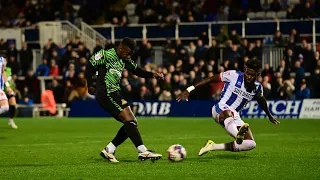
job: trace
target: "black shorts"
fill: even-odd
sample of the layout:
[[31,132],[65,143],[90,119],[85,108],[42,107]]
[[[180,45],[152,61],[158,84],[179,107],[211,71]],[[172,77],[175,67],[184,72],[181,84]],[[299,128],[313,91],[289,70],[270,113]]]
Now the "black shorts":
[[110,93],[106,93],[108,92],[104,90],[98,90],[96,94],[96,100],[100,106],[108,112],[115,118],[118,120],[118,117],[119,113],[123,111],[123,109],[129,106],[128,102],[127,102],[119,91],[114,92]]
[[10,94],[6,94],[8,100],[12,98],[13,97],[15,97],[15,95]]

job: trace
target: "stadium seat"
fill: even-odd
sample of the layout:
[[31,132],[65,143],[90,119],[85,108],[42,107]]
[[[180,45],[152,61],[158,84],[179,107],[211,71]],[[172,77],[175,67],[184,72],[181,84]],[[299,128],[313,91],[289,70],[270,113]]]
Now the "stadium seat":
[[139,16],[129,16],[128,18],[130,23],[133,24],[138,24],[139,22]]
[[80,5],[72,5],[73,9],[76,9],[74,10],[79,11],[81,7]]
[[287,13],[286,11],[279,11],[278,13],[277,11],[277,15],[276,13],[277,18],[282,19],[286,19]]
[[265,18],[268,19],[272,19],[276,18],[276,13],[272,11],[268,11],[270,12],[266,12],[266,14]]
[[266,15],[267,14],[263,11],[258,11],[260,12],[256,12],[256,16],[255,19],[265,19]]
[[293,7],[298,4],[299,4],[299,0],[290,0],[289,2],[288,0],[288,5],[292,7]]
[[247,15],[248,18],[251,19],[255,19],[256,17],[256,16],[255,12],[248,12]]
[[128,3],[130,4],[127,4],[125,8],[128,14],[128,16],[132,16],[135,15],[135,11],[136,5],[132,3]]

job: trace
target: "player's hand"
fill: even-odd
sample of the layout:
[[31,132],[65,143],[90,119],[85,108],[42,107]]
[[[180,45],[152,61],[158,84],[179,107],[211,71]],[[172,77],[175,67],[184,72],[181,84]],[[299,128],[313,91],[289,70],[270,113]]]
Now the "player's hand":
[[153,73],[153,77],[157,79],[164,80],[164,74],[162,73]]
[[190,93],[186,90],[185,90],[175,99],[179,102],[184,99],[187,101],[188,101],[188,98]]
[[9,95],[14,95],[14,94],[13,90],[9,87],[6,87],[6,89]]
[[276,124],[280,124],[280,122],[275,118],[274,117],[270,117],[269,119],[272,123]]
[[92,95],[94,95],[96,90],[96,88],[94,87],[89,87],[88,89],[88,93]]

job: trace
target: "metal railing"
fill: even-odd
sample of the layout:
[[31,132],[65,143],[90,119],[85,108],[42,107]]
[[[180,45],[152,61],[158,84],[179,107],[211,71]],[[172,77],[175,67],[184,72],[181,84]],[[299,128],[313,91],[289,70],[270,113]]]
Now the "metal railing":
[[[320,27],[320,19],[312,19],[300,20],[296,19],[292,20],[282,19],[276,19],[274,20],[261,20],[239,21],[230,21],[208,22],[179,23],[174,25],[169,26],[158,24],[130,24],[126,27],[108,24],[102,25],[92,25],[90,26],[102,34],[109,36],[111,38],[112,42],[119,41],[125,36],[131,36],[137,40],[147,39],[149,41],[164,41],[169,38],[173,39],[190,40],[196,40],[202,31],[206,31],[209,37],[209,44],[211,44],[212,38],[218,33],[221,26],[225,26],[231,29],[235,29],[242,38],[258,38],[273,37],[276,30],[282,31],[284,35],[288,34],[291,29],[295,28],[301,36],[312,36],[313,47],[315,50],[316,36],[320,36],[320,30],[316,27]],[[259,31],[255,28],[259,27]],[[104,30],[104,34],[100,32]]]
[[264,47],[263,50],[262,57],[262,61],[263,65],[266,64],[266,63],[270,65],[270,67],[277,68],[280,64],[281,58],[282,60],[285,56],[285,48],[279,47],[267,46],[269,47]]
[[96,44],[95,40],[99,40],[102,47],[105,47],[106,41],[107,39],[102,35],[94,29],[89,25],[86,23],[82,21],[81,24],[81,31],[84,36],[85,33],[86,37],[87,37],[91,39],[92,40],[94,40],[94,44],[89,46],[93,46],[93,48]]
[[50,22],[52,21],[48,22],[40,22],[39,25],[39,43],[41,47],[47,42],[49,38],[53,38],[54,42],[60,45],[65,45],[70,42],[68,41],[74,39],[78,36],[82,42],[86,43],[88,48],[92,51],[96,44],[96,39],[91,36],[92,33],[95,34],[94,36],[98,36],[99,38],[103,38],[103,36],[101,35],[96,35],[98,32],[93,33],[96,31],[91,28],[93,32],[89,33],[88,29],[91,29],[87,27],[82,31],[77,27],[68,21],[58,21]]

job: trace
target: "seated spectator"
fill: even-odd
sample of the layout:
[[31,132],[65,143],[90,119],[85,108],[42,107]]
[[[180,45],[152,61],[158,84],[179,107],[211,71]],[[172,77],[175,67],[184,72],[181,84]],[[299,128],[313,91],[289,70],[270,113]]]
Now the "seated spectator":
[[301,80],[301,85],[299,90],[295,93],[295,98],[293,99],[298,100],[309,99],[311,95],[310,89],[308,88],[306,84],[306,80],[304,79]]
[[50,62],[50,71],[49,76],[59,76],[59,69],[57,64],[56,66],[56,62],[53,58]]
[[171,92],[167,90],[163,90],[159,97],[159,101],[171,101],[172,99],[172,97]]
[[22,98],[23,99],[19,101],[19,104],[26,105],[33,105],[33,100],[28,97],[29,96],[26,96]]
[[41,63],[37,68],[35,73],[33,74],[36,76],[49,76],[50,70],[49,66],[48,65],[47,59],[43,59],[42,65]]

